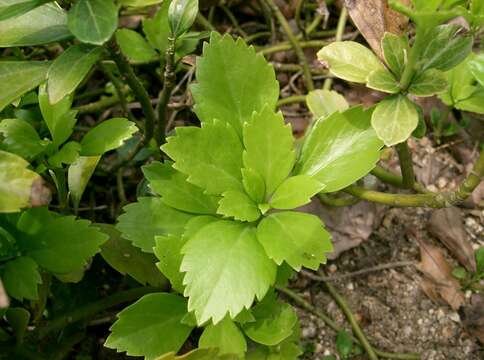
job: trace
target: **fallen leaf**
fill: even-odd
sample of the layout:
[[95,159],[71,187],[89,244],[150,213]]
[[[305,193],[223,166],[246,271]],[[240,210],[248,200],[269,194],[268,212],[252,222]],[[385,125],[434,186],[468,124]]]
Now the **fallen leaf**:
[[[408,22],[408,18],[393,10],[389,6],[387,0],[345,0],[345,4],[348,10],[349,15],[360,32],[364,37],[375,53],[383,60],[383,57],[380,43],[385,32],[389,32],[397,34],[401,34],[407,26]],[[400,1],[408,6],[409,0],[402,0]]]
[[43,206],[49,204],[52,198],[51,191],[43,179],[39,177],[39,178],[33,181],[32,184],[30,196],[30,201],[31,207],[36,207]]
[[422,289],[428,297],[435,301],[443,301],[451,306],[455,310],[459,309],[464,302],[464,295],[460,288],[460,284],[452,275],[452,268],[446,260],[440,248],[431,245],[421,240],[418,240],[420,247],[421,262],[416,266],[424,274],[424,279],[421,283]]
[[451,208],[446,208],[433,211],[428,225],[428,229],[431,234],[442,242],[456,259],[467,269],[472,272],[476,272],[476,263],[473,249],[467,233],[464,227],[464,222],[461,209],[453,207]]

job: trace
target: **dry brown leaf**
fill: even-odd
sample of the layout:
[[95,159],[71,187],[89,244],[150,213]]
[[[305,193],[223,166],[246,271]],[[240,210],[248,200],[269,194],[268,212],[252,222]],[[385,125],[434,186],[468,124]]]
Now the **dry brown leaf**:
[[474,294],[471,299],[471,304],[465,307],[463,311],[463,321],[464,325],[471,335],[475,336],[483,345],[484,343],[484,297],[480,294]]
[[421,240],[419,241],[420,247],[421,261],[417,267],[424,274],[424,279],[421,284],[422,289],[433,301],[443,300],[455,310],[459,309],[464,302],[464,295],[460,288],[460,284],[452,275],[452,268],[446,260],[440,248],[431,245]]
[[464,228],[462,212],[459,208],[451,207],[453,208],[447,208],[435,210],[432,214],[428,225],[428,229],[431,234],[442,242],[456,259],[467,269],[472,272],[476,272],[476,264],[473,247]]
[[49,204],[52,198],[52,195],[51,191],[43,179],[39,177],[38,179],[34,180],[31,187],[30,200],[31,207],[36,207],[43,206]]
[[[349,15],[358,29],[376,54],[383,59],[380,43],[385,32],[389,32],[397,34],[401,34],[405,29],[408,23],[408,18],[393,10],[389,7],[386,0],[345,0],[345,4],[348,10]],[[409,0],[401,0],[405,4],[409,5]]]

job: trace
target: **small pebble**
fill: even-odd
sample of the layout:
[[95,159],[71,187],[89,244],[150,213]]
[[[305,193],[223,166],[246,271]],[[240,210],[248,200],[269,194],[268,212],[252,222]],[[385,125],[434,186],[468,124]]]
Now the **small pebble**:
[[337,270],[337,266],[334,264],[330,264],[328,267],[328,271],[331,273],[335,273]]
[[326,356],[327,356],[331,355],[331,351],[327,349],[325,350],[324,351],[323,355]]
[[467,290],[465,293],[465,297],[466,299],[470,299],[472,296],[472,292],[471,290]]
[[317,343],[315,347],[315,353],[322,353],[324,350],[324,348],[322,344],[318,343]]
[[459,313],[453,312],[448,315],[451,320],[457,323],[461,322],[460,321],[460,318],[458,314]]
[[348,283],[346,287],[349,291],[353,291],[354,289],[354,285],[351,281],[350,283]]
[[422,325],[423,323],[423,319],[418,319],[417,322],[418,325]]
[[437,312],[437,317],[438,319],[442,319],[445,315],[445,313],[442,308],[439,308]]

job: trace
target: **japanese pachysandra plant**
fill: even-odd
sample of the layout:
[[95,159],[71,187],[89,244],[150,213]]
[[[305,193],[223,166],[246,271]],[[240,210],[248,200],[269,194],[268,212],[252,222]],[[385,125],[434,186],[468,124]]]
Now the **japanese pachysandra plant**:
[[174,293],[150,294],[123,310],[112,327],[106,346],[151,359],[166,353],[161,359],[172,359],[195,328],[203,328],[198,349],[186,356],[198,356],[258,359],[296,359],[299,354],[297,317],[292,307],[276,299],[274,289],[303,267],[315,270],[327,260],[325,254],[332,251],[331,237],[318,216],[295,210],[308,203],[316,193],[338,191],[366,175],[377,162],[383,145],[370,124],[372,111],[356,107],[315,122],[299,148],[295,144],[290,125],[285,124],[282,113],[275,111],[279,88],[273,68],[242,41],[212,33],[209,43],[204,44],[203,56],[197,60],[196,83],[191,88],[201,126],[179,127],[161,148],[171,161],[155,162],[143,167],[143,172],[155,196],[138,198],[138,202],[126,206],[117,225],[123,236],[145,252],[154,253],[159,260],[157,267],[170,280]]

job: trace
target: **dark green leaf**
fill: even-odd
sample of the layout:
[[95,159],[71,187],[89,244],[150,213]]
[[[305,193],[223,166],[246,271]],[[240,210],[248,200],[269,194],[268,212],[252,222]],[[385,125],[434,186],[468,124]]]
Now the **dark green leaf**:
[[35,300],[38,298],[38,285],[42,283],[42,280],[38,270],[38,267],[35,261],[28,257],[22,256],[7,262],[4,269],[2,280],[8,295],[20,301],[24,299]]
[[442,71],[435,69],[429,69],[424,72],[417,75],[412,81],[410,86],[408,90],[411,94],[422,97],[427,96],[431,96],[441,92],[445,91],[448,85],[447,81],[446,76]]
[[171,32],[174,37],[178,37],[188,31],[194,22],[198,13],[198,0],[172,0],[169,8],[168,15],[170,26]]
[[0,134],[4,135],[4,139],[0,141],[0,148],[18,155],[26,159],[31,159],[33,158],[43,151],[44,147],[42,146],[41,141],[36,131],[28,122],[17,119],[5,119],[0,121]]
[[164,0],[156,14],[153,18],[143,19],[143,31],[145,34],[150,45],[158,50],[161,54],[165,54],[166,49],[168,45],[168,38],[170,34],[170,29],[168,19],[168,11],[170,4],[171,0]]
[[341,356],[344,359],[348,358],[352,351],[353,347],[353,342],[352,338],[350,334],[344,330],[342,330],[338,332],[336,342],[336,348],[338,352]]
[[399,79],[402,74],[405,67],[409,49],[407,36],[399,36],[389,32],[385,32],[381,44],[385,60],[388,66],[395,76]]
[[30,313],[26,310],[22,308],[18,307],[13,307],[7,309],[5,317],[8,322],[11,326],[13,330],[14,335],[18,343],[21,343],[23,339],[29,323],[30,317]]
[[69,165],[74,163],[79,157],[79,153],[81,149],[81,145],[74,141],[72,141],[67,143],[57,152],[53,155],[48,158],[49,164],[53,166],[58,168],[62,167],[62,164],[67,164]]
[[137,32],[133,30],[127,29],[121,29],[116,32],[116,40],[122,51],[125,56],[130,60],[136,62],[149,62],[157,57],[157,53],[149,43]]
[[0,3],[0,21],[1,21],[24,14],[35,8],[53,0],[2,0]]
[[79,206],[80,200],[88,183],[100,159],[100,156],[81,156],[77,158],[75,162],[70,165],[68,171],[68,181],[69,195],[73,202],[75,207]]

